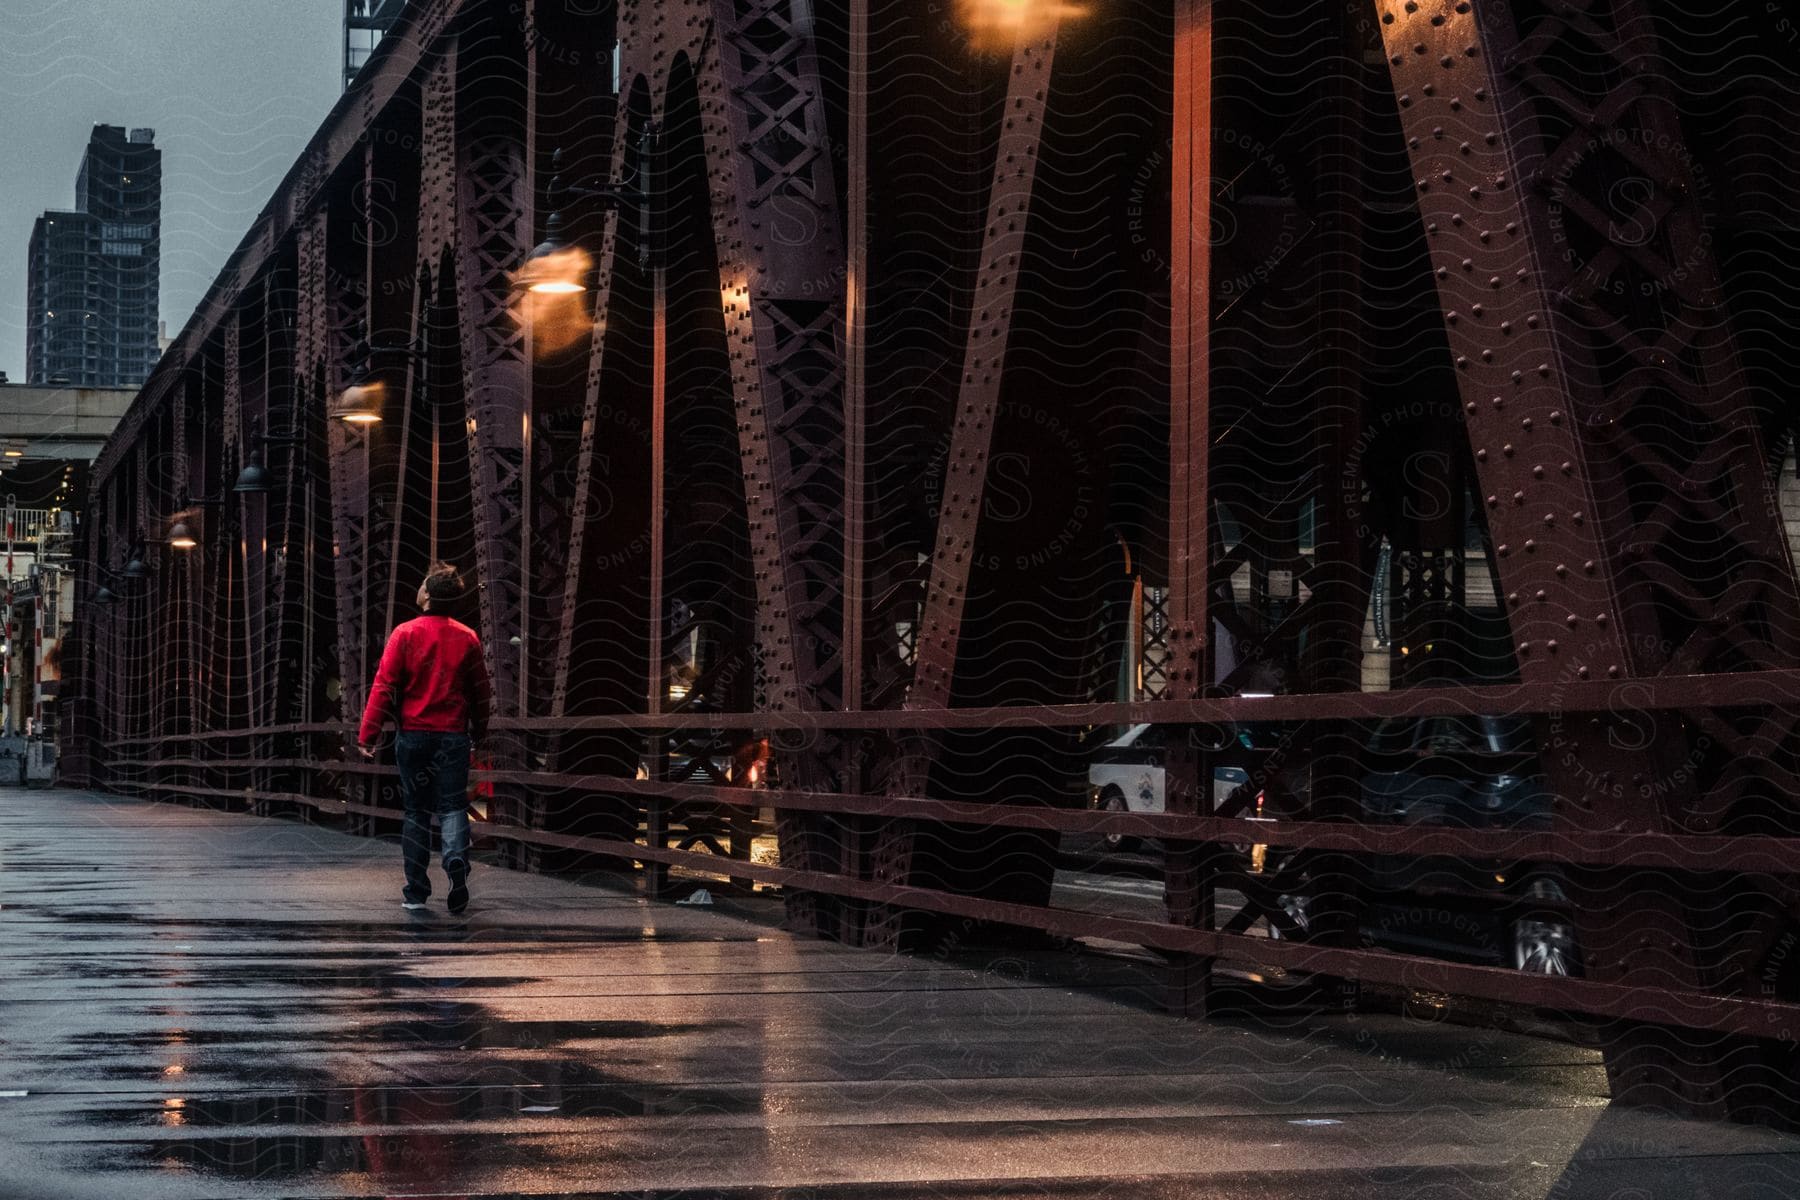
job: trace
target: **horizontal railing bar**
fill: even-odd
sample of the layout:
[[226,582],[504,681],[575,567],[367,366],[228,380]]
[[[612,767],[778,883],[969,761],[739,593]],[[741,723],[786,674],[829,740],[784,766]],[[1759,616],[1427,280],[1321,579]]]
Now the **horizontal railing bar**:
[[1070,937],[1096,936],[1171,952],[1288,969],[1622,1019],[1772,1037],[1800,1026],[1800,1004],[1686,992],[1565,977],[1535,976],[1503,968],[1472,966],[1372,950],[1329,947],[958,895],[934,890],[871,882],[617,840],[548,833],[494,822],[471,822],[475,832],[500,839],[662,863],[760,881],[805,892],[828,894],[1029,928]]
[[[472,771],[477,781],[738,807],[915,820],[1083,835],[1153,837],[1185,844],[1252,843],[1287,849],[1306,849],[1412,857],[1430,856],[1651,869],[1800,874],[1800,839],[1763,835],[1744,836],[1595,831],[1463,829],[1420,825],[1388,826],[1341,821],[1276,821],[1160,813],[1112,813],[1080,808],[1057,808],[906,797],[746,788],[716,784],[646,780],[615,776],[507,770]],[[394,768],[379,763],[272,759],[215,761],[166,759],[122,762],[147,769],[246,769],[317,770],[360,775],[392,775]]]
[[[842,896],[911,909],[1029,928],[1069,937],[1103,937],[1166,952],[1252,964],[1628,1020],[1765,1037],[1784,1037],[1800,1025],[1800,1004],[1558,976],[1536,976],[1502,968],[1467,965],[1368,949],[1331,947],[961,895],[936,890],[873,882],[613,839],[539,831],[500,822],[471,821],[472,831],[480,836],[729,875],[805,892]],[[297,802],[330,812],[356,811],[396,819],[399,810],[278,793],[241,793],[218,789],[216,795]],[[208,792],[172,785],[148,785],[145,789],[203,796]]]
[[[813,712],[743,712],[688,714],[627,713],[563,718],[509,718],[493,720],[491,729],[542,734],[626,730],[743,729],[757,732],[898,729],[912,730],[1095,726],[1099,725],[1294,722],[1313,720],[1368,720],[1455,715],[1544,715],[1800,706],[1800,669],[1633,679],[1411,688],[1382,692],[1354,692],[1064,705]],[[114,744],[311,733],[349,735],[355,729],[348,721],[116,738]]]

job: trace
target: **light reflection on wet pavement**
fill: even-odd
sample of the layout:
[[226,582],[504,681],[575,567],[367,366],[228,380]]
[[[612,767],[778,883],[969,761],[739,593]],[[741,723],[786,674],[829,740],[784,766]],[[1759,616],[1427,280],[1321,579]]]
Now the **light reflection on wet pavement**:
[[483,867],[467,917],[399,910],[397,848],[299,824],[56,792],[0,791],[0,1198],[463,1196],[803,1197],[1217,1196],[1555,1197],[1797,1195],[1800,1138],[1610,1109],[1596,1054],[1569,1044],[1393,1017],[1353,1016],[1179,1022],[1156,1012],[1159,979],[1147,966],[1063,950],[974,950],[896,958],[787,937],[772,902],[726,900],[710,911],[649,904],[622,890]]

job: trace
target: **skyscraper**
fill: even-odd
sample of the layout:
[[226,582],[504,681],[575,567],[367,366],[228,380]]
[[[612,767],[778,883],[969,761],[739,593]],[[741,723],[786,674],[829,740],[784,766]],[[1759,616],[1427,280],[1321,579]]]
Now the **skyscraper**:
[[30,384],[61,383],[85,387],[137,387],[147,378],[159,355],[157,332],[159,301],[161,159],[152,130],[96,125],[77,175],[74,210],[46,211],[34,224],[29,246],[27,334],[27,373]]
[[348,91],[354,78],[404,7],[406,0],[345,0],[345,16],[344,20],[345,48],[343,86]]

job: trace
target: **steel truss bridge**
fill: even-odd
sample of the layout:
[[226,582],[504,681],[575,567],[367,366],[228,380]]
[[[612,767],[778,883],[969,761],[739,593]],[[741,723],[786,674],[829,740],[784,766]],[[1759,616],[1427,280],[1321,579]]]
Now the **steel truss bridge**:
[[[1222,966],[1241,964],[1587,1013],[1598,1023],[1617,1097],[1748,1119],[1791,1112],[1800,1097],[1800,593],[1776,489],[1795,423],[1786,337],[1797,311],[1796,46],[1776,6],[1738,0],[1704,14],[1646,0],[1094,0],[1080,5],[882,0],[422,0],[409,5],[224,269],[98,461],[82,556],[83,594],[112,579],[119,603],[90,606],[64,655],[63,778],[117,791],[340,817],[369,832],[396,814],[391,773],[346,745],[383,641],[433,559],[453,560],[479,580],[478,623],[500,695],[488,836],[519,866],[615,859],[663,890],[676,869],[780,886],[796,925],[853,945],[912,946],[970,922],[1132,942],[1167,955],[1171,1005],[1201,1013]],[[1564,887],[1583,954],[1579,977],[1545,976],[1370,947],[1357,914],[1377,863],[1436,856],[1548,872]],[[1358,804],[1359,765],[1379,721],[1463,714],[1525,714],[1556,802],[1546,827],[1380,823]],[[1073,910],[1051,902],[1058,838],[1110,833],[1157,839],[1166,889],[1160,914]],[[1166,812],[1093,812],[1084,769],[1097,728],[1168,725]],[[544,296],[519,284],[555,205],[585,292]],[[1246,764],[1252,784],[1214,797],[1224,726],[1281,731]],[[331,419],[360,369],[386,383],[379,425]],[[745,853],[757,810],[774,811],[779,861]],[[275,481],[264,495],[231,490],[253,458]],[[1249,821],[1257,789],[1287,801],[1277,822]],[[164,544],[177,519],[198,533],[191,553]],[[767,738],[766,787],[740,787]],[[629,183],[610,204],[583,193],[594,180]]]

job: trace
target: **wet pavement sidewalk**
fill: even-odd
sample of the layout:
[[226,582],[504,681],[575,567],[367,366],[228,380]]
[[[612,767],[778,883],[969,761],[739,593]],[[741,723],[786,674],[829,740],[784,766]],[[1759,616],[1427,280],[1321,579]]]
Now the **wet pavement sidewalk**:
[[1565,1043],[1389,1016],[1185,1022],[1155,1012],[1152,975],[1128,963],[1055,952],[998,951],[894,957],[793,938],[774,927],[774,906],[705,909],[648,903],[625,892],[487,867],[476,870],[470,912],[451,918],[438,896],[422,915],[400,910],[398,847],[295,823],[67,792],[4,789],[0,801],[0,1196],[12,1200],[80,1198],[437,1196],[828,1197],[1406,1197],[1701,1200],[1800,1196],[1800,1137],[1610,1108],[1596,1054]]

